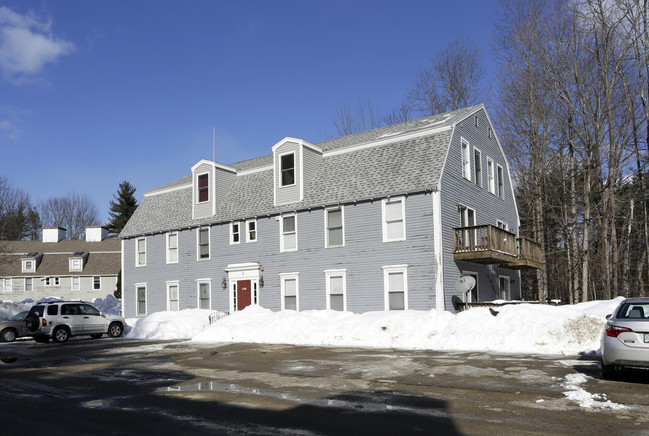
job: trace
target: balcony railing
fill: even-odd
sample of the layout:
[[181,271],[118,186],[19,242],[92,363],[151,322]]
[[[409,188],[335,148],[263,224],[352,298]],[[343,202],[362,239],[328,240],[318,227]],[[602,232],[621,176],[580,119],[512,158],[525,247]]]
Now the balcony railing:
[[485,264],[492,264],[513,269],[544,268],[541,248],[538,244],[527,238],[519,238],[513,233],[492,225],[483,225],[470,227],[454,228],[454,259]]

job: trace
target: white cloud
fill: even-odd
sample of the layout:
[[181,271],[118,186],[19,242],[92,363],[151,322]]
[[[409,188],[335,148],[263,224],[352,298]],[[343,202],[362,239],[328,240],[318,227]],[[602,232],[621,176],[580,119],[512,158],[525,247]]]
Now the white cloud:
[[5,7],[0,7],[0,70],[5,77],[14,82],[21,82],[40,73],[47,63],[54,62],[61,57],[74,51],[76,47],[72,43],[53,36],[51,32],[51,20],[42,21],[32,14],[20,15]]

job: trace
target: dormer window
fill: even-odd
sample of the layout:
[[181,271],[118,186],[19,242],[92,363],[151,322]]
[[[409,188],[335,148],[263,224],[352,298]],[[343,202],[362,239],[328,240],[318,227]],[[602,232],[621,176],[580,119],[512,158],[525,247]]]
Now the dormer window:
[[209,174],[202,174],[198,176],[198,202],[205,202],[209,200]]
[[29,260],[23,260],[22,263],[22,272],[25,273],[31,273],[35,272],[35,261],[31,259],[27,259]]
[[281,183],[281,186],[289,186],[295,184],[295,153],[290,153],[281,156],[280,159]]
[[69,271],[81,271],[82,269],[82,259],[76,258],[72,258],[74,259],[69,259]]

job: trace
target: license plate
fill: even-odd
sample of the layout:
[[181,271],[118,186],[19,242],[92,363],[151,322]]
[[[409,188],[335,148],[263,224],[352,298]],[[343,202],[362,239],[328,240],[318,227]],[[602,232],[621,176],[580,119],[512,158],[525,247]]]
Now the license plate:
[[645,343],[649,343],[649,333],[645,333],[644,336],[644,341]]

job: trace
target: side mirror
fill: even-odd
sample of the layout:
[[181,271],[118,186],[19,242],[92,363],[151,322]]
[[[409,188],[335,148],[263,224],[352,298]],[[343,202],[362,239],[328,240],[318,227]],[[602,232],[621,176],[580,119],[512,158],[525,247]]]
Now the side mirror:
[[612,317],[612,314],[608,314],[608,316],[607,314],[605,318],[608,319],[606,320],[610,319],[611,315]]

